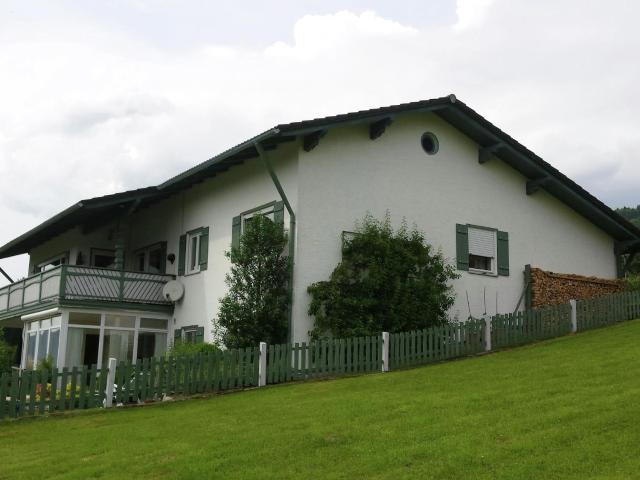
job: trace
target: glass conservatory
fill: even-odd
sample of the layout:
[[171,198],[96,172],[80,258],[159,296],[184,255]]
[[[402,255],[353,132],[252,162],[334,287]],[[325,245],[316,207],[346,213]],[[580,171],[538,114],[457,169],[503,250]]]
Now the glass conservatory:
[[115,358],[119,361],[131,361],[135,363],[138,359],[157,357],[166,353],[170,317],[164,314],[149,312],[123,311],[106,311],[63,309],[56,309],[23,317],[24,325],[23,353],[21,367],[28,369],[34,368],[46,359],[59,368],[66,367],[70,368],[96,364],[99,368],[107,363],[109,358]]

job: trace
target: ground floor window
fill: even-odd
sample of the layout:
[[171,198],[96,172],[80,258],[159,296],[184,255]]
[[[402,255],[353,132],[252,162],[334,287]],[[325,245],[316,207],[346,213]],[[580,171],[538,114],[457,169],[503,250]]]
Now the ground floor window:
[[61,316],[54,317],[30,322],[25,325],[26,331],[26,351],[25,364],[27,368],[35,368],[41,362],[46,359],[51,359],[54,365],[57,360],[58,356],[61,322]]
[[[66,322],[61,322],[62,316],[30,323],[25,326],[26,330],[25,335],[26,343],[24,364],[25,368],[34,368],[41,359],[51,357],[54,366],[64,366],[69,368],[95,365],[99,368],[106,365],[110,358],[115,358],[118,362],[125,361],[135,362],[139,359],[159,357],[166,353],[167,343],[168,318],[126,314],[71,311],[67,313]],[[63,352],[58,352],[61,336],[65,337]]]
[[142,359],[146,358],[159,357],[165,353],[167,346],[167,334],[158,332],[148,332],[140,331],[138,335],[137,352],[137,359]]
[[102,361],[102,365],[107,365],[109,358],[115,358],[118,362],[125,361],[133,361],[134,341],[135,331],[129,330],[123,330],[105,329],[103,338]]
[[190,343],[195,344],[204,342],[204,327],[196,325],[191,325],[189,326],[185,326],[179,329],[176,329],[174,335],[174,343],[178,341],[185,343]]
[[71,326],[68,327],[66,351],[64,365],[70,368],[96,364],[98,363],[98,352],[100,340],[100,328],[81,327]]

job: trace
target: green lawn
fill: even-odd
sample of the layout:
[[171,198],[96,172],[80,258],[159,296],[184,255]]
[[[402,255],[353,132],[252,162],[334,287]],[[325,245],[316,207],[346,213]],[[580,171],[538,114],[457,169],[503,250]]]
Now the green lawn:
[[0,424],[0,478],[213,478],[236,479],[294,478],[298,480],[334,478],[535,479],[640,478],[640,320],[495,354],[399,372],[283,386],[150,407],[89,412],[46,419],[24,420]]

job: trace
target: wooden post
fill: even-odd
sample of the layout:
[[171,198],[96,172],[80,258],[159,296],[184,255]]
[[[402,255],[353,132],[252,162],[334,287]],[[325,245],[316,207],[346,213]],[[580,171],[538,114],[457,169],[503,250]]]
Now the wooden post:
[[571,330],[573,334],[577,332],[577,304],[576,300],[572,299],[569,301],[571,308],[571,322],[572,326]]
[[105,408],[111,408],[113,405],[113,398],[117,361],[115,358],[109,358],[108,363],[108,369],[106,386],[105,397]]
[[382,372],[389,372],[389,341],[390,337],[389,332],[382,332]]
[[258,387],[266,386],[267,382],[267,344],[264,342],[260,342],[259,349],[259,366],[258,383]]
[[491,317],[487,316],[486,316],[484,320],[485,320],[485,351],[491,351],[492,349],[491,325]]

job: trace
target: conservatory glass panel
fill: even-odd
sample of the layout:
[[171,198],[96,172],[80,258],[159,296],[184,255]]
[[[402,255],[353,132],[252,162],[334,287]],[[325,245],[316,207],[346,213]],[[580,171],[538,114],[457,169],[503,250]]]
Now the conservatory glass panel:
[[102,365],[107,365],[109,358],[115,358],[118,362],[123,361],[132,361],[133,357],[133,352],[134,332],[132,331],[112,330],[108,329],[104,331],[103,348]]

